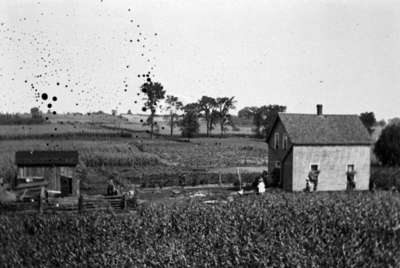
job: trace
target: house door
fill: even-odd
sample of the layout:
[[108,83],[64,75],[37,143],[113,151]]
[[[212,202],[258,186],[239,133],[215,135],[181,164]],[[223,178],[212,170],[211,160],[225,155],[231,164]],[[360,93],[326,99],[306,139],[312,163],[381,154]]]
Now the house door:
[[272,172],[273,186],[276,187],[282,187],[281,167],[281,165],[280,161],[276,161],[275,164],[274,168]]
[[72,178],[67,177],[63,176],[62,175],[60,179],[61,189],[61,195],[64,196],[71,195],[72,193]]

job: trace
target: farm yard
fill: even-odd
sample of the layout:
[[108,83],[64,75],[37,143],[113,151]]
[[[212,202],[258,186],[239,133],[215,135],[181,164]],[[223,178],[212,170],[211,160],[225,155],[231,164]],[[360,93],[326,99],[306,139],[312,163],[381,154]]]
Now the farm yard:
[[400,119],[397,101],[400,97],[398,71],[400,36],[396,25],[400,25],[400,5],[392,1],[349,1],[311,1],[306,4],[296,1],[190,1],[87,1],[1,1],[0,11],[0,267],[386,267],[400,267]]
[[113,213],[34,215],[0,215],[0,235],[5,243],[0,244],[0,262],[7,266],[127,266],[154,267],[158,266],[189,267],[197,266],[218,267],[258,266],[269,267],[285,266],[294,267],[362,267],[366,265],[373,267],[398,267],[400,263],[400,197],[398,193],[379,192],[375,193],[360,192],[348,193],[318,193],[314,194],[270,192],[263,196],[234,196],[221,202],[205,203],[203,197],[185,198],[173,203],[155,203],[141,206],[135,211],[127,213]]

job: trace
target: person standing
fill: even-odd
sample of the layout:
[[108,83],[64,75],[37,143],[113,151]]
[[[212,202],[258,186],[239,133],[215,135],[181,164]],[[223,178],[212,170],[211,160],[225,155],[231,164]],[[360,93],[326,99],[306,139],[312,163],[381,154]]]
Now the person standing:
[[257,185],[258,193],[259,194],[264,194],[265,192],[265,185],[264,181],[262,177],[260,177]]
[[114,183],[112,178],[111,177],[108,181],[107,191],[107,195],[116,195],[117,193],[117,191]]
[[318,180],[319,172],[321,171],[317,170],[311,170],[308,175],[308,179],[313,185],[313,191],[316,191],[317,190]]

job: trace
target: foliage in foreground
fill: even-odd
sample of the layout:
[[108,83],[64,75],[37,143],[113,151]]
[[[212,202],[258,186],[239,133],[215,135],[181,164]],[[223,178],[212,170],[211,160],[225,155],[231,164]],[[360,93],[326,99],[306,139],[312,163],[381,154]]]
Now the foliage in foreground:
[[270,193],[265,196],[255,196],[238,198],[230,203],[210,206],[196,201],[179,203],[172,205],[157,205],[140,208],[136,215],[93,214],[89,215],[46,215],[42,216],[26,215],[0,216],[0,263],[12,266],[50,266],[69,265],[96,266],[121,266],[125,265],[144,266],[241,266],[279,266],[283,263],[287,266],[311,267],[316,266],[324,267],[367,266],[373,267],[390,266],[395,267],[400,265],[400,195],[382,192],[377,194],[365,193],[346,193],[290,194]]

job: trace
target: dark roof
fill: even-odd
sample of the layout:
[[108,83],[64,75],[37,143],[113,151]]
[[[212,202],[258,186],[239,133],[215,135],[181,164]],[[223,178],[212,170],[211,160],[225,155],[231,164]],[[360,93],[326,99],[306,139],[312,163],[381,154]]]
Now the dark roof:
[[[275,121],[272,129],[275,127],[276,123],[280,120],[287,132],[291,142],[296,145],[370,145],[372,140],[366,128],[365,128],[358,115],[329,115],[301,114],[279,113]],[[267,139],[268,141],[272,132],[272,131],[271,131]]]
[[17,165],[22,166],[76,166],[79,160],[79,156],[77,151],[20,151],[15,153],[15,161]]

